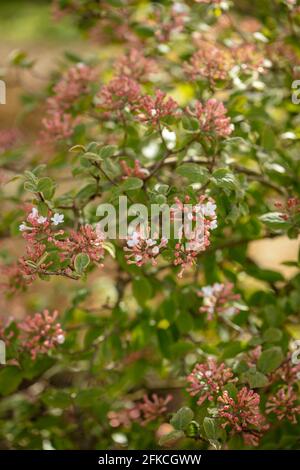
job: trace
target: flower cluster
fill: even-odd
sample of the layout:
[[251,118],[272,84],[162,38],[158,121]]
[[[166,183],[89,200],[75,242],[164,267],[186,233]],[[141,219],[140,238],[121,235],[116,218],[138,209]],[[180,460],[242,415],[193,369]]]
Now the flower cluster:
[[173,98],[169,97],[163,92],[161,90],[157,90],[154,97],[147,95],[141,97],[139,101],[138,112],[138,118],[142,123],[149,124],[153,126],[157,126],[160,122],[162,120],[167,117],[175,117],[179,115],[178,110],[178,104]]
[[116,68],[118,76],[130,78],[139,82],[143,82],[148,80],[150,75],[154,73],[157,69],[156,62],[152,59],[144,56],[141,50],[135,48],[131,48],[128,53],[124,55],[119,58],[116,64]]
[[234,287],[232,283],[222,284],[224,283],[215,283],[211,286],[206,286],[202,287],[198,294],[199,296],[203,298],[203,306],[200,307],[199,311],[202,313],[207,313],[208,320],[212,320],[216,316],[220,314],[228,317],[232,317],[234,315],[239,311],[239,307],[234,304],[234,302],[240,299],[240,295],[233,292],[233,287]]
[[197,364],[187,378],[189,385],[187,390],[191,396],[199,396],[197,403],[200,405],[207,399],[212,402],[219,394],[227,383],[235,382],[237,379],[233,377],[233,373],[231,369],[227,367],[223,362],[219,366],[215,359],[209,359],[206,363]]
[[56,111],[51,113],[46,117],[42,119],[42,124],[43,128],[40,133],[40,138],[39,143],[46,146],[47,145],[52,146],[54,142],[59,142],[64,140],[68,140],[73,134],[74,128],[78,121],[69,114],[63,113],[58,112],[60,111]]
[[65,341],[65,335],[60,323],[56,322],[59,313],[55,310],[52,314],[47,310],[45,310],[41,313],[37,313],[32,317],[28,316],[20,323],[21,337],[21,346],[30,353],[33,360],[35,359],[38,354],[46,354],[57,346]]
[[210,86],[215,86],[216,81],[229,79],[229,73],[234,64],[233,59],[228,49],[226,49],[206,41],[201,40],[197,44],[198,50],[194,53],[189,61],[184,65],[184,69],[188,77],[192,80],[204,79],[208,80]]
[[137,81],[125,75],[120,75],[113,79],[106,85],[102,87],[97,97],[97,106],[105,111],[106,115],[111,116],[111,112],[116,112],[118,116],[125,110],[129,111],[135,109],[140,98],[141,94],[140,86]]
[[274,413],[280,421],[286,419],[294,424],[298,423],[297,422],[297,416],[300,415],[300,405],[296,403],[298,402],[298,397],[296,393],[293,389],[291,384],[284,388],[280,388],[277,393],[269,398],[266,407],[266,414]]
[[237,394],[236,398],[232,398],[226,390],[219,396],[217,401],[220,405],[217,412],[217,416],[223,420],[224,420],[221,426],[224,428],[229,428],[231,434],[241,434],[246,445],[250,445],[257,446],[262,435],[269,427],[264,417],[261,413],[259,408],[260,402],[260,396],[252,390],[248,389],[247,387],[243,387]]
[[211,231],[217,228],[216,204],[212,198],[208,198],[203,194],[194,205],[190,204],[190,196],[185,196],[183,203],[179,198],[175,198],[176,208],[172,208],[171,212],[171,216],[174,222],[179,221],[178,232],[177,234],[179,241],[175,246],[174,258],[174,265],[182,267],[179,276],[180,278],[186,268],[194,265],[199,254],[207,249],[210,244]]
[[167,16],[165,10],[159,9],[156,10],[155,21],[156,19],[156,28],[155,35],[158,41],[162,43],[167,42],[171,39],[171,37],[182,32],[188,17],[188,11],[185,4],[177,2],[175,2]]
[[16,129],[12,128],[12,129],[1,130],[0,133],[0,154],[5,152],[6,151],[11,149],[16,143],[17,142],[20,135],[19,131]]
[[144,234],[142,230],[138,229],[129,236],[127,240],[127,246],[124,247],[124,251],[128,253],[125,257],[128,264],[135,264],[139,267],[150,261],[154,267],[157,263],[157,258],[163,248],[165,248],[167,244],[167,239],[163,238],[159,239],[155,237],[151,238],[148,229],[147,234]]
[[79,123],[78,118],[74,117],[71,111],[74,104],[85,95],[90,92],[90,84],[96,80],[96,71],[83,63],[79,63],[71,68],[65,73],[57,84],[53,88],[54,95],[48,98],[47,103],[47,115],[42,121],[43,128],[41,132],[40,139],[41,143],[50,145],[54,142],[70,138],[74,131],[74,127]]
[[200,101],[196,101],[193,109],[187,107],[187,113],[192,117],[198,120],[200,129],[205,134],[221,138],[225,138],[230,136],[234,129],[234,126],[231,122],[230,118],[226,115],[227,111],[223,104],[215,99],[209,99],[206,103],[202,104]]
[[168,404],[174,398],[170,394],[165,397],[160,397],[154,393],[150,398],[146,394],[140,402],[136,402],[133,406],[121,409],[118,412],[114,411],[110,411],[108,414],[108,418],[111,426],[114,427],[124,426],[125,427],[129,427],[133,421],[138,422],[143,426],[157,419],[166,413],[168,409]]
[[66,239],[54,241],[55,246],[61,249],[62,253],[61,255],[62,259],[69,258],[73,264],[75,258],[77,254],[84,253],[88,255],[90,259],[96,263],[100,263],[100,266],[102,266],[101,261],[104,257],[104,247],[103,249],[104,236],[97,225],[95,230],[91,225],[87,224],[80,227],[78,231],[71,230],[69,235]]

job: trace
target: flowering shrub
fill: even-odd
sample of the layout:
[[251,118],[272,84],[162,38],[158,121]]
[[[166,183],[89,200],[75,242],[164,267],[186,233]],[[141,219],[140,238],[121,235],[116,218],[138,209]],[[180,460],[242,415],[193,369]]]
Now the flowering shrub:
[[[0,366],[0,447],[6,449],[143,449],[161,447],[187,449],[298,449],[300,416],[299,386],[300,370],[299,348],[300,256],[288,257],[280,267],[269,268],[254,254],[260,241],[267,241],[265,252],[275,258],[274,242],[298,241],[300,226],[299,143],[299,110],[292,96],[292,84],[299,74],[299,2],[283,0],[268,1],[183,0],[179,2],[55,0],[52,11],[55,21],[71,21],[87,40],[80,55],[68,53],[35,94],[23,89],[23,110],[16,128],[0,130],[1,264],[1,288],[4,298],[0,324],[0,338],[6,346],[6,363]],[[35,74],[37,63],[22,51],[12,54],[6,71],[8,88],[11,75]],[[170,233],[164,233],[162,212],[152,219],[152,206],[168,207]],[[114,215],[113,230],[107,233],[100,215],[104,206]],[[23,124],[28,115],[37,121],[33,138],[28,138]],[[127,212],[121,206],[120,197],[125,197],[132,210]],[[130,225],[143,208],[146,212],[135,225]]]

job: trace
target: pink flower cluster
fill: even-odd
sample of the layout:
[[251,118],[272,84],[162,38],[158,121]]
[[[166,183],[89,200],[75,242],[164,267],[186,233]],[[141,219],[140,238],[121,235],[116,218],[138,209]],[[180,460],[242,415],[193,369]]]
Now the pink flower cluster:
[[[177,208],[173,208],[171,214],[172,218],[175,222],[179,219],[183,222],[179,229],[178,237],[180,241],[175,245],[174,258],[174,265],[182,267],[178,277],[182,277],[183,273],[185,269],[192,266],[196,263],[196,259],[199,254],[207,249],[210,244],[211,231],[217,227],[216,205],[213,199],[203,195],[199,197],[197,204],[191,205],[189,196],[185,196],[183,203],[178,197],[175,201]],[[186,223],[186,216],[189,221],[191,223]]]
[[166,413],[168,409],[168,404],[173,398],[173,396],[169,394],[165,398],[161,397],[154,393],[150,399],[146,394],[141,401],[136,403],[133,407],[125,408],[117,412],[115,411],[111,411],[108,413],[108,417],[111,427],[118,427],[120,426],[129,427],[133,421],[138,422],[143,426],[147,425],[148,423],[157,419]]
[[236,398],[232,398],[226,390],[219,396],[217,401],[220,403],[217,414],[224,421],[221,426],[224,428],[229,428],[231,434],[241,434],[246,445],[257,446],[262,435],[269,427],[264,417],[261,413],[259,408],[260,402],[260,396],[252,390],[248,389],[247,387],[243,387],[237,394]]
[[33,317],[27,316],[24,321],[20,323],[21,337],[21,346],[30,353],[33,360],[36,358],[38,354],[47,354],[48,352],[64,342],[65,336],[60,324],[56,322],[56,320],[59,312],[55,311],[51,314],[48,310],[45,310],[41,313],[36,313]]
[[184,4],[178,2],[173,5],[168,16],[166,16],[165,10],[157,9],[155,17],[156,28],[155,35],[158,41],[162,43],[168,42],[172,36],[179,34],[183,31],[186,21],[188,17],[188,11]]
[[298,397],[296,393],[293,389],[291,385],[286,386],[288,387],[280,388],[277,393],[269,398],[266,404],[266,413],[268,414],[272,413],[276,415],[277,419],[281,421],[281,420],[286,419],[294,424],[298,423],[297,422],[297,416],[300,415],[300,405],[296,403],[298,403]]
[[207,399],[211,401],[215,400],[227,383],[235,382],[237,379],[233,377],[233,373],[231,369],[227,367],[223,362],[219,366],[215,359],[210,359],[205,363],[197,364],[187,379],[189,386],[187,390],[191,396],[199,396],[197,403],[200,405]]
[[123,177],[121,178],[125,179],[129,177],[136,177],[142,179],[146,179],[149,175],[149,171],[146,169],[141,167],[140,161],[136,159],[134,162],[134,166],[133,168],[129,166],[128,165],[125,160],[121,160],[120,163],[121,169],[122,167]]
[[13,128],[11,129],[0,130],[0,154],[6,151],[11,149],[16,143],[17,142],[20,135],[19,130]]
[[71,114],[71,109],[75,102],[83,96],[89,93],[90,89],[90,84],[96,80],[96,74],[95,70],[84,64],[80,63],[71,68],[64,74],[59,82],[53,87],[54,95],[47,99],[47,116],[42,121],[43,128],[40,137],[40,143],[52,146],[54,142],[69,139],[72,135],[74,131],[74,127],[79,123],[78,119]]
[[157,258],[163,248],[165,248],[167,244],[167,239],[161,238],[160,240],[155,237],[151,239],[149,231],[145,235],[142,230],[138,229],[129,236],[127,240],[127,246],[124,247],[124,251],[128,253],[125,257],[128,264],[135,264],[139,267],[150,261],[154,267],[157,263]]
[[54,240],[55,246],[62,250],[61,257],[63,259],[69,258],[73,264],[75,258],[77,254],[84,253],[88,255],[92,261],[96,263],[100,263],[100,266],[102,266],[101,261],[104,257],[104,247],[103,249],[104,236],[98,229],[98,225],[95,230],[91,225],[88,224],[81,226],[77,232],[73,230],[70,231],[70,235],[66,238],[62,240]]
[[142,82],[147,81],[152,73],[156,72],[157,68],[156,62],[152,59],[144,56],[142,50],[135,48],[131,48],[128,53],[123,56],[117,61],[116,66],[117,74],[122,77],[127,77],[132,79],[138,82]]
[[240,299],[240,295],[233,292],[233,284],[231,283],[224,284],[220,283],[216,283],[211,286],[204,286],[198,293],[199,297],[203,297],[203,306],[200,307],[199,311],[202,313],[207,313],[208,320],[212,320],[216,316],[220,314],[226,316],[231,317],[237,313],[240,309],[233,303]]
[[173,98],[169,97],[163,92],[161,90],[157,90],[154,97],[147,95],[141,97],[139,101],[138,112],[138,119],[143,123],[151,124],[153,126],[157,126],[161,120],[167,117],[176,117],[179,115],[178,108],[178,104]]
[[265,60],[264,54],[258,49],[257,45],[245,42],[240,44],[234,45],[229,49],[211,42],[199,38],[196,42],[198,49],[184,66],[184,69],[188,77],[193,81],[201,79],[206,79],[209,83],[211,87],[215,87],[217,81],[223,81],[232,79],[230,72],[234,70],[235,73],[248,74],[255,72],[262,74],[266,72],[268,67],[271,65],[270,61]]
[[229,73],[234,64],[232,57],[229,50],[206,41],[200,40],[197,44],[198,50],[194,53],[189,61],[184,65],[184,69],[188,77],[192,80],[204,79],[208,80],[210,86],[215,86],[216,81],[229,79]]
[[140,86],[137,81],[125,75],[120,75],[110,81],[108,84],[103,86],[97,97],[98,99],[97,105],[101,108],[110,116],[112,112],[116,112],[118,116],[125,110],[131,111],[135,109],[139,101],[141,94]]
[[196,118],[199,122],[200,130],[205,134],[222,138],[225,138],[230,136],[234,129],[234,126],[231,122],[230,118],[226,115],[227,111],[222,103],[214,99],[209,99],[206,103],[202,104],[201,102],[197,101],[195,102],[194,109],[187,108],[187,112],[191,117]]

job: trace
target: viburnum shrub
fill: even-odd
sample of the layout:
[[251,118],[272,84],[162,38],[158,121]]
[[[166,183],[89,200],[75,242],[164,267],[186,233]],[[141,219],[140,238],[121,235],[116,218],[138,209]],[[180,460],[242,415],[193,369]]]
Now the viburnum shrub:
[[[1,182],[1,287],[12,306],[16,301],[27,313],[12,316],[8,307],[1,312],[0,336],[6,347],[6,362],[0,368],[0,447],[6,449],[143,449],[160,447],[187,449],[294,449],[299,447],[300,415],[299,385],[300,373],[299,343],[300,259],[286,259],[291,275],[265,268],[250,256],[257,240],[268,240],[269,259],[274,254],[273,239],[298,239],[300,226],[299,143],[300,127],[297,85],[300,68],[300,5],[296,0],[224,0],[149,1],[127,0],[58,0],[53,2],[54,21],[72,21],[86,38],[81,55],[67,52],[37,94],[24,90],[24,109],[17,127],[0,130]],[[157,220],[157,231],[143,230],[142,221],[119,237],[124,216],[129,225],[136,214],[121,210],[120,199],[150,210],[154,204],[170,207],[170,226],[176,229],[169,237],[160,231],[161,216]],[[35,73],[36,62],[22,51],[12,53],[6,73],[8,87],[11,74]],[[116,212],[115,233],[106,235],[99,215],[104,204]],[[38,116],[38,130],[28,139],[21,119]],[[178,214],[184,214],[190,225],[178,223]],[[102,289],[102,299],[95,292],[95,285]]]

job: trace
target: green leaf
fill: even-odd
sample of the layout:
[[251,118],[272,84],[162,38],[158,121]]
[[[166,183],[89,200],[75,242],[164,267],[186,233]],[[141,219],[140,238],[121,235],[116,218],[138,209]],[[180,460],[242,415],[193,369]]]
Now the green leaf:
[[203,421],[203,425],[205,433],[208,439],[211,440],[216,441],[218,437],[218,430],[215,419],[207,417],[205,417]]
[[48,177],[44,177],[40,179],[39,180],[37,186],[37,191],[43,194],[44,198],[47,200],[51,200],[52,196],[53,197],[55,190],[55,185],[53,181]]
[[129,177],[121,184],[119,189],[125,191],[130,190],[134,190],[139,189],[143,186],[143,182],[141,179],[134,177]]
[[103,147],[102,147],[100,151],[99,150],[99,155],[102,159],[106,159],[114,155],[118,149],[118,147],[114,145],[108,145]]
[[191,132],[193,133],[198,131],[199,129],[199,123],[198,119],[184,115],[182,119],[182,123],[183,127],[186,131]]
[[184,431],[192,420],[194,416],[193,412],[190,408],[186,407],[182,407],[182,408],[178,410],[172,418],[170,422],[173,427],[178,430]]
[[259,357],[257,365],[259,370],[264,373],[266,374],[270,373],[280,366],[284,358],[281,348],[277,347],[273,347],[271,348],[266,350],[262,352],[261,356]]
[[268,384],[268,380],[267,376],[253,368],[242,374],[241,379],[243,382],[247,382],[251,388],[257,388],[264,387]]
[[147,300],[151,298],[152,296],[152,288],[150,282],[144,277],[139,277],[135,278],[132,284],[132,288],[134,297],[135,297],[139,304],[143,306]]
[[263,335],[263,340],[266,342],[272,343],[280,341],[282,338],[283,334],[281,330],[277,328],[273,328],[271,327],[266,330]]
[[89,160],[90,161],[102,162],[103,160],[103,158],[99,155],[97,153],[91,152],[87,152],[82,156],[85,158]]
[[265,224],[272,229],[282,229],[288,226],[288,223],[282,217],[283,214],[279,212],[269,212],[259,217],[260,220]]
[[171,444],[174,443],[180,439],[184,437],[184,432],[179,430],[175,430],[161,437],[159,441],[159,445],[163,446],[167,444]]
[[90,259],[88,255],[85,253],[79,253],[75,258],[74,264],[76,272],[80,274],[82,274],[90,263]]
[[237,186],[237,181],[233,173],[231,173],[228,169],[224,168],[220,168],[213,172],[213,178],[216,185],[219,186],[223,187],[227,189],[235,189]]
[[0,370],[0,394],[3,395],[8,395],[14,392],[18,387],[22,380],[22,372],[18,367],[12,366],[6,366]]
[[207,168],[201,166],[195,163],[185,163],[176,169],[176,172],[180,175],[187,178],[191,183],[199,183],[203,184],[207,182],[209,173],[208,172]]

